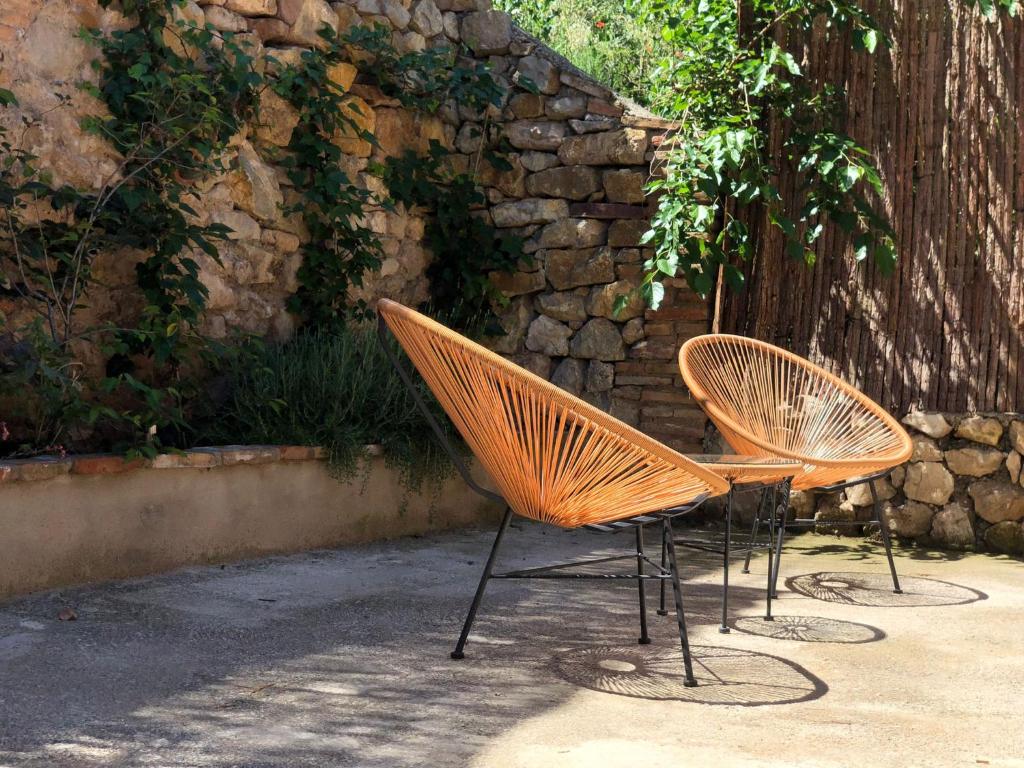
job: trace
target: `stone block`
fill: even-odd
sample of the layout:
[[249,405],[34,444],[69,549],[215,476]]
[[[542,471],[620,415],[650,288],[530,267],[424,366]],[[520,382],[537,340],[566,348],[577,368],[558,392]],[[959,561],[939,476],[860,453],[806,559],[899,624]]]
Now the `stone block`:
[[564,324],[544,315],[540,315],[530,323],[526,338],[526,346],[530,351],[539,352],[551,356],[563,357],[569,354],[569,339],[572,334],[572,330]]
[[561,122],[529,120],[519,120],[505,126],[506,135],[510,144],[517,149],[547,151],[556,150],[561,146],[565,133],[565,125]]
[[526,190],[529,195],[536,197],[546,197],[567,198],[571,200],[585,200],[601,189],[601,182],[597,172],[592,168],[585,166],[562,166],[531,174],[526,180]]
[[908,499],[901,507],[888,506],[884,516],[890,531],[901,538],[912,539],[928,534],[931,529],[934,509],[926,504]]
[[494,206],[491,211],[495,227],[519,227],[534,224],[544,224],[568,217],[568,205],[564,200],[554,199],[529,198],[522,200],[506,202]]
[[943,458],[943,453],[933,439],[920,435],[912,435],[913,451],[910,461],[941,461]]
[[[622,322],[642,317],[645,307],[644,302],[635,283],[627,280],[619,280],[605,285],[597,286],[592,289],[587,302],[587,310],[588,314]],[[626,298],[626,303],[618,313],[614,311],[616,302],[620,296]]]
[[513,80],[517,85],[531,91],[535,89],[543,94],[550,95],[556,94],[560,88],[559,71],[555,65],[546,59],[536,55],[523,56],[519,61]]
[[988,522],[993,524],[1008,520],[1013,521],[1020,521],[1024,516],[1024,489],[1019,486],[995,480],[986,479],[973,482],[968,489],[968,494],[974,502],[974,510],[977,515]]
[[585,321],[587,317],[583,297],[573,292],[556,292],[538,295],[535,300],[535,306],[537,311],[559,321],[567,323]]
[[555,250],[547,251],[545,259],[547,279],[556,290],[565,290],[579,286],[613,282],[614,278],[614,266],[610,250],[604,246],[598,248],[571,250]]
[[994,551],[1014,555],[1024,553],[1024,527],[1016,522],[1004,521],[995,524],[985,531],[984,540],[987,546]]
[[979,416],[971,416],[962,420],[957,426],[955,433],[956,437],[987,445],[994,446],[998,445],[1003,433],[1003,426],[997,419]]
[[616,361],[625,359],[625,350],[621,335],[615,324],[604,318],[594,318],[586,323],[573,337],[570,346],[570,350],[573,357],[583,359],[594,359],[604,361]]
[[571,358],[565,358],[559,363],[551,377],[551,382],[566,391],[577,396],[581,394],[583,387],[585,365],[583,361]]
[[937,505],[942,505],[949,501],[954,489],[954,478],[943,465],[937,462],[917,462],[909,465],[904,483],[904,492],[909,499]]
[[617,131],[570,137],[564,140],[558,148],[559,159],[566,165],[643,165],[648,144],[646,131],[628,128]]
[[960,448],[962,449],[947,450],[944,455],[947,466],[954,474],[976,477],[980,477],[992,474],[1002,466],[1004,459],[1004,454],[998,450],[973,448]]
[[646,182],[646,174],[641,172],[628,170],[606,171],[603,176],[603,184],[607,200],[616,203],[639,204],[644,202],[645,198],[644,186]]
[[961,550],[973,548],[975,541],[975,536],[969,512],[958,501],[947,505],[933,516],[930,537],[940,546],[950,549]]
[[939,439],[948,435],[952,430],[951,426],[942,414],[919,411],[912,411],[902,419],[902,423],[932,438]]
[[477,56],[500,55],[507,53],[511,39],[512,26],[510,17],[503,12],[492,10],[487,10],[467,14],[463,19],[460,30],[462,40]]

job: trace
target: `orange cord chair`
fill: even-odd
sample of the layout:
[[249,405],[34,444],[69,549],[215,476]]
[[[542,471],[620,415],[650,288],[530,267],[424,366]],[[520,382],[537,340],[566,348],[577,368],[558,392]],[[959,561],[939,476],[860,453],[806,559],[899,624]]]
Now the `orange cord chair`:
[[[814,525],[814,519],[785,520],[790,489],[819,489],[832,491],[868,482],[874,502],[874,520],[880,527],[895,592],[901,591],[892,555],[888,528],[880,513],[875,481],[910,458],[913,444],[904,429],[877,404],[840,379],[797,355],[761,341],[733,335],[716,334],[697,337],[686,342],[679,353],[679,367],[691,394],[737,453],[748,455],[769,454],[797,460],[803,464],[790,483],[783,483],[783,498],[778,510],[773,507],[769,529],[775,550],[769,597],[775,596],[785,528],[789,524]],[[762,520],[760,507],[751,536],[752,543]],[[749,571],[750,550],[743,572]]]
[[[643,525],[660,522],[671,539],[672,519],[699,506],[707,497],[727,492],[729,484],[716,474],[492,352],[420,314],[391,300],[380,300],[377,305],[380,337],[396,368],[467,484],[480,494],[505,506],[505,512],[452,658],[460,659],[488,581],[493,578],[570,578],[633,579],[638,580],[642,644],[650,642],[647,631],[645,580],[668,580],[672,582],[687,685],[694,685],[679,578],[673,548],[668,569],[658,565],[643,554]],[[492,574],[495,559],[513,513],[564,528],[582,527],[603,532],[635,529],[636,545],[633,554]],[[386,328],[392,332],[464,439],[500,490],[500,495],[479,487],[418,394],[409,375],[387,344]],[[604,575],[565,571],[572,567],[635,558],[637,573]]]

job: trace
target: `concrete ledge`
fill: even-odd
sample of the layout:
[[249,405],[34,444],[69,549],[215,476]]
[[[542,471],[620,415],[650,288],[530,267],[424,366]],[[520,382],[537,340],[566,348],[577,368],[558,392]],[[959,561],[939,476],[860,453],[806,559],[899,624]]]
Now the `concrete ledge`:
[[317,448],[230,445],[162,456],[149,462],[129,462],[115,456],[38,459],[0,463],[0,598],[75,584],[141,576],[193,564],[224,562],[271,554],[335,547],[497,521],[500,510],[474,495],[457,476],[446,482],[440,493],[409,494],[401,487],[397,470],[386,467],[378,449],[369,453],[355,480],[342,484],[330,476]]

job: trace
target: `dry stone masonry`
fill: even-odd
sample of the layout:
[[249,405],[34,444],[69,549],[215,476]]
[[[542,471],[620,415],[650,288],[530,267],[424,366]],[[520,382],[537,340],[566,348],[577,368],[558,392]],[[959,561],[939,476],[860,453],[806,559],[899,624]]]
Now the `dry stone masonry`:
[[[706,305],[680,284],[670,284],[664,310],[652,314],[634,296],[619,315],[613,311],[617,297],[635,290],[646,254],[639,242],[650,218],[643,191],[650,162],[671,125],[624,101],[516,27],[484,0],[189,0],[179,11],[186,19],[243,34],[260,56],[286,62],[297,60],[304,48],[320,44],[316,31],[326,24],[342,35],[357,25],[387,24],[399,53],[437,46],[462,46],[463,54],[485,62],[505,89],[502,106],[477,115],[459,104],[448,104],[434,117],[404,109],[346,64],[335,67],[330,77],[350,95],[351,117],[376,137],[377,147],[351,132],[336,136],[352,180],[381,194],[382,183],[368,171],[372,163],[410,150],[425,151],[433,138],[448,148],[456,170],[476,169],[489,203],[481,214],[498,227],[524,237],[530,259],[513,275],[494,276],[509,302],[500,312],[508,335],[493,342],[497,351],[680,449],[698,450],[704,420],[683,392],[673,356],[684,339],[705,330]],[[223,174],[203,182],[189,202],[202,222],[221,222],[235,231],[218,264],[203,254],[195,254],[210,294],[204,332],[220,339],[237,330],[287,339],[295,324],[284,303],[294,291],[306,233],[298,217],[282,215],[282,207],[299,199],[284,173],[268,159],[288,143],[299,115],[269,88],[262,95],[256,121],[235,138]],[[56,91],[74,92],[73,83],[93,76],[88,64],[95,55],[74,34],[82,24],[110,29],[126,26],[124,18],[90,0],[12,0],[8,0],[0,25],[0,85],[17,94],[21,114],[39,120],[26,142],[60,181],[91,188],[117,165],[111,150],[79,130],[78,117],[99,107],[78,93],[71,109],[56,109]],[[431,257],[423,242],[427,210],[368,210],[365,220],[383,243],[384,265],[362,288],[361,298],[391,297],[415,305],[428,297],[424,271]],[[133,258],[120,254],[102,256],[96,270],[105,291],[91,296],[84,321],[114,320],[136,310]],[[496,171],[479,158],[484,143],[511,147],[509,171]]]
[[[959,415],[913,412],[902,419],[912,435],[914,450],[911,460],[878,486],[883,512],[893,533],[900,539],[953,550],[973,549],[1019,555],[1024,553],[1024,477],[1021,470],[1024,453],[1024,415],[998,414]],[[868,520],[872,498],[866,485],[838,494],[827,495],[799,494],[797,503],[814,512],[821,531],[829,532],[829,520]]]

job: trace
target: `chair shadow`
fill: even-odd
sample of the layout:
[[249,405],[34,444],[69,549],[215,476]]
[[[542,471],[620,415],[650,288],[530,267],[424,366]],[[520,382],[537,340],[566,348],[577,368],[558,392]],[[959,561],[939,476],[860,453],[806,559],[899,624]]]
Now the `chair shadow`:
[[740,633],[776,639],[804,642],[850,644],[861,644],[875,642],[885,639],[887,635],[882,629],[865,624],[825,617],[807,616],[775,616],[770,622],[759,616],[735,618],[729,626]]
[[752,707],[798,703],[820,698],[829,691],[825,682],[794,662],[773,655],[732,648],[696,645],[692,647],[695,673],[698,683],[696,687],[684,687],[683,669],[678,647],[660,648],[637,646],[602,646],[577,649],[555,657],[552,662],[553,672],[567,682],[595,691],[641,699]]
[[900,576],[901,594],[894,593],[889,573],[820,572],[789,577],[785,582],[787,588],[796,593],[818,600],[849,605],[880,607],[920,607],[961,605],[988,599],[988,595],[976,589],[952,583],[928,578],[907,576]]

